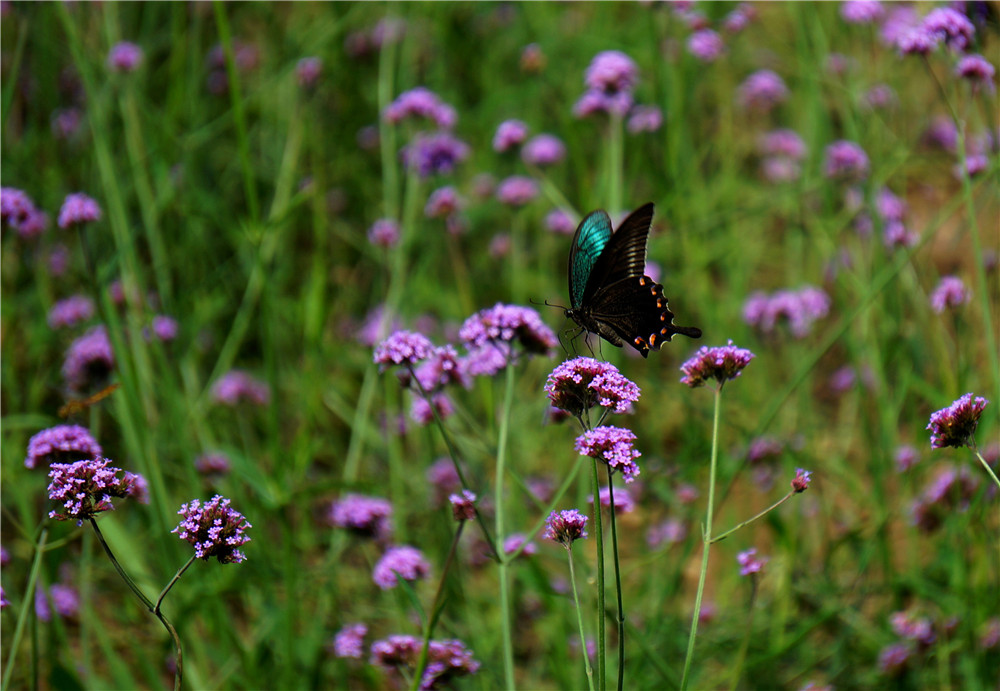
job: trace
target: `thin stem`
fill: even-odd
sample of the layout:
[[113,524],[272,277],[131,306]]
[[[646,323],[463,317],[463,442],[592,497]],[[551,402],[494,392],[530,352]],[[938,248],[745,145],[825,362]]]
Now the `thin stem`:
[[1000,480],[986,461],[977,449],[973,449],[975,454],[994,483],[1000,488]]
[[[507,441],[513,399],[514,371],[513,367],[509,362],[505,370],[505,387],[503,409],[500,420],[495,483],[495,509],[496,513],[495,534],[497,549],[502,550],[504,531],[504,521],[505,517],[503,497],[503,481],[506,461]],[[514,680],[513,646],[511,622],[512,616],[509,586],[509,560],[501,556],[499,564],[499,578],[505,685],[510,690],[515,689]]]
[[602,516],[600,501],[600,489],[597,464],[597,460],[592,458],[593,499],[595,523],[595,529],[597,541],[597,587],[598,603],[597,607],[598,617],[597,621],[598,647],[598,684],[600,691],[606,691],[606,669],[605,596],[604,547]]
[[42,528],[34,549],[34,557],[25,590],[26,594],[22,602],[13,634],[9,642],[10,648],[3,675],[1,690],[6,691],[9,687],[13,671],[15,667],[14,662],[26,624],[29,619],[29,613],[33,607],[32,598],[27,595],[34,592],[41,566],[42,556],[45,552],[48,535],[48,528]]
[[782,504],[797,492],[793,490],[769,507],[765,509],[751,518],[738,524],[729,530],[711,539],[712,544],[721,541],[725,539],[731,534],[737,530],[759,519]]
[[575,569],[572,554],[572,549],[571,544],[567,546],[567,556],[569,568],[571,585],[573,594],[579,632],[581,649],[581,653],[584,658],[589,690],[594,691],[594,687],[593,670],[591,665],[587,648],[582,613],[575,576]]
[[690,633],[680,688],[683,691],[688,688],[690,668],[692,661],[703,596],[709,561],[709,553],[712,540],[712,519],[714,511],[714,497],[716,476],[718,445],[718,435],[721,401],[722,383],[720,383],[715,392],[714,412],[708,499],[703,538],[703,556]]
[[160,611],[162,602],[170,590],[183,574],[194,562],[197,556],[193,555],[177,572],[161,593],[158,598],[154,608],[154,613]]
[[101,544],[115,569],[119,574],[133,593],[139,598],[149,611],[153,612],[155,607],[153,603],[137,586],[124,570],[113,553],[98,525],[96,519],[92,517],[88,519],[92,526]]
[[618,544],[616,526],[616,515],[613,488],[612,471],[611,467],[607,466],[609,486],[609,496],[613,558],[615,577],[617,604],[618,654],[618,666],[617,687],[618,691],[623,691],[624,663],[624,634],[625,622],[623,606]]
[[740,649],[736,659],[736,663],[732,666],[732,677],[729,689],[735,691],[738,685],[740,673],[744,666],[748,649],[752,628],[755,610],[754,605],[758,589],[757,574],[750,574],[752,589],[749,606],[748,617]]

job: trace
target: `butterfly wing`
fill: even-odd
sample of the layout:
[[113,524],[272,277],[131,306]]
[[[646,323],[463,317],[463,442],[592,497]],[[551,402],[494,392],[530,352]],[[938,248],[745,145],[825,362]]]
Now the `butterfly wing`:
[[[591,328],[586,324],[580,324],[604,337],[618,347],[623,342],[631,344],[643,357],[647,357],[650,349],[658,350],[664,341],[670,341],[673,335],[678,333],[694,338],[701,337],[701,330],[695,327],[675,326],[672,322],[674,315],[669,309],[662,287],[646,275],[628,277],[598,288],[585,314],[587,321],[592,323],[598,328]],[[607,331],[612,331],[618,338],[608,338]]]
[[608,214],[602,210],[596,210],[587,215],[580,223],[575,233],[570,251],[568,271],[570,299],[573,308],[579,308],[584,302],[586,290],[593,278],[592,273],[612,237],[612,225]]
[[627,278],[643,276],[645,272],[646,246],[654,209],[653,203],[647,203],[636,210],[625,219],[610,238],[590,272],[582,299],[583,303],[590,304],[601,287],[610,285]]

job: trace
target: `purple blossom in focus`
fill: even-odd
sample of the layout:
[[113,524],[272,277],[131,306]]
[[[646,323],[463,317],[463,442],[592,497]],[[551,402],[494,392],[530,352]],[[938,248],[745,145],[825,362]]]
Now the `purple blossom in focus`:
[[143,58],[143,51],[139,46],[130,42],[124,41],[116,44],[111,48],[107,58],[107,64],[109,69],[114,72],[126,73],[135,71],[141,63]]
[[52,510],[48,517],[60,520],[77,520],[78,525],[104,511],[114,510],[111,498],[122,498],[128,495],[131,484],[124,476],[117,476],[124,471],[110,465],[110,460],[105,458],[79,460],[70,464],[54,463],[50,465],[48,492],[49,499],[62,504],[62,511]]
[[463,161],[469,156],[470,150],[468,145],[448,132],[438,132],[430,134],[424,133],[417,134],[411,142],[401,150],[400,155],[403,162],[407,169],[415,169],[420,177],[429,177],[435,174],[447,174],[452,172],[458,164]]
[[496,196],[498,200],[507,205],[517,207],[526,205],[535,199],[540,193],[538,183],[532,178],[524,176],[514,175],[501,181],[496,190]]
[[367,232],[368,241],[374,246],[384,248],[390,248],[395,246],[399,242],[400,232],[399,225],[394,219],[377,219]]
[[927,429],[931,431],[931,448],[937,448],[975,446],[974,435],[983,411],[989,403],[987,399],[968,393],[954,401],[950,406],[932,413]]
[[368,627],[362,623],[357,623],[344,626],[335,634],[332,646],[334,655],[339,658],[343,658],[360,659],[363,655],[363,640],[368,632]]
[[72,193],[66,197],[60,210],[57,223],[62,230],[100,220],[102,213],[96,201],[82,193]]
[[231,370],[220,377],[213,385],[211,389],[211,396],[214,401],[224,405],[235,406],[244,401],[260,406],[268,405],[270,398],[270,388],[266,383],[241,370]]
[[407,118],[421,118],[434,121],[439,128],[449,129],[453,127],[457,118],[454,108],[443,102],[435,93],[422,86],[401,93],[384,111],[383,116],[386,121],[395,124]]
[[361,537],[379,540],[387,539],[391,534],[392,529],[391,525],[392,505],[387,499],[357,494],[348,494],[330,504],[327,520],[332,526],[346,529],[350,532]]
[[931,294],[929,299],[932,309],[939,314],[950,308],[956,308],[971,301],[971,292],[960,278],[953,276],[944,276]]
[[412,581],[427,578],[430,571],[430,565],[419,550],[413,547],[405,546],[390,547],[376,565],[373,572],[373,581],[383,590],[395,588],[398,584],[397,579]]
[[633,403],[638,401],[640,394],[639,387],[623,376],[614,365],[587,357],[578,357],[560,364],[549,374],[544,390],[554,406],[578,417],[585,411],[597,405],[612,409],[619,414],[627,412]]
[[562,141],[554,135],[544,133],[535,136],[524,145],[521,152],[522,158],[526,164],[539,167],[547,167],[559,163],[565,158],[566,148]]
[[243,515],[230,507],[230,500],[216,494],[212,499],[203,504],[197,499],[183,505],[177,513],[183,517],[182,522],[171,531],[194,547],[196,557],[207,561],[210,557],[216,557],[220,564],[241,563],[247,558],[238,548],[249,542],[250,538],[245,533],[252,526]]
[[687,46],[688,52],[701,61],[705,63],[711,63],[718,59],[723,53],[725,49],[725,45],[718,33],[710,29],[701,29],[691,34],[687,42]]
[[634,447],[635,435],[628,429],[611,426],[602,426],[587,431],[576,439],[574,447],[580,455],[592,457],[607,464],[610,470],[621,472],[626,483],[631,483],[640,473],[640,469],[634,461],[642,455]]
[[858,144],[845,140],[839,140],[826,147],[824,162],[824,174],[827,178],[850,181],[857,181],[865,179],[868,175],[869,165],[868,156]]
[[91,299],[82,295],[75,295],[58,302],[50,309],[47,319],[49,326],[54,329],[72,327],[90,319],[94,314],[94,305]]
[[727,346],[713,347],[702,346],[694,356],[681,365],[681,370],[685,375],[680,381],[693,389],[703,385],[710,379],[714,379],[721,385],[740,376],[742,371],[755,356],[751,351],[736,347],[730,339]]
[[876,22],[881,19],[884,13],[884,8],[881,2],[874,0],[845,0],[840,7],[840,12],[841,16],[846,22],[854,24],[871,24]]
[[780,103],[786,100],[788,96],[788,90],[783,80],[774,72],[770,70],[761,70],[750,74],[738,88],[737,95],[738,102],[744,107],[754,110],[768,112]]
[[69,388],[74,391],[81,392],[89,388],[103,386],[114,370],[114,358],[107,332],[102,324],[90,329],[83,335],[72,342],[66,354],[62,369],[63,376]]
[[737,560],[740,566],[740,575],[745,576],[758,573],[762,570],[767,561],[766,558],[756,556],[757,551],[756,548],[750,548],[737,554]]
[[497,129],[492,141],[492,146],[495,151],[502,153],[521,145],[526,139],[529,131],[527,124],[519,120],[513,119],[501,122]]
[[658,106],[637,105],[632,110],[626,124],[627,131],[632,134],[637,134],[643,132],[653,132],[657,131],[661,128],[663,121],[662,111]]
[[546,526],[542,536],[545,539],[549,539],[559,543],[569,548],[575,540],[588,537],[585,528],[588,518],[575,509],[558,511],[552,511],[546,522]]

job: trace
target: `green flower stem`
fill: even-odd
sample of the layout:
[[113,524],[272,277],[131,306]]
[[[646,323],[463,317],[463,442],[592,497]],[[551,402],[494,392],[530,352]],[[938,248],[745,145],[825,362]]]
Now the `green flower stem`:
[[188,567],[193,562],[194,557],[178,572],[161,594],[159,600],[155,605],[138,587],[121,566],[104,537],[95,519],[92,516],[89,520],[101,544],[115,569],[135,595],[141,600],[148,610],[156,616],[167,630],[174,642],[176,655],[176,670],[174,680],[174,691],[179,691],[183,676],[183,666],[182,649],[179,637],[174,627],[159,610],[160,604],[172,585]]
[[25,595],[22,600],[14,630],[9,642],[10,648],[3,674],[1,689],[7,691],[15,667],[14,662],[25,627],[30,617],[30,613],[33,609],[33,598],[28,595],[34,593],[41,566],[42,556],[46,550],[46,546],[48,535],[48,529],[44,526],[40,532],[34,548],[34,556],[28,580],[25,587]]
[[691,627],[680,688],[683,691],[688,688],[690,668],[692,662],[695,643],[709,561],[709,554],[712,541],[712,520],[714,509],[714,498],[716,477],[718,446],[718,435],[722,386],[721,382],[715,392],[712,441],[709,484],[708,501],[705,524],[703,534],[703,555]]
[[[502,414],[500,419],[495,482],[495,508],[496,512],[495,535],[497,550],[502,551],[505,515],[503,497],[504,477],[509,427],[513,399],[514,369],[509,362],[505,370],[505,388]],[[509,575],[508,568],[510,561],[501,554],[499,565],[499,577],[501,621],[504,667],[505,687],[512,691],[515,687],[511,622],[512,616],[509,586]]]
[[418,691],[428,660],[429,644],[435,627],[443,607],[445,581],[452,565],[465,524],[464,520],[459,522],[444,565],[425,630],[421,649],[411,686],[411,691]]
[[751,518],[738,524],[729,530],[711,539],[711,543],[716,543],[723,540],[736,531],[746,526],[762,517],[782,504],[796,493],[793,489],[782,498],[770,506]]
[[[625,617],[624,617],[618,545],[616,526],[616,514],[613,489],[613,482],[611,466],[607,466],[609,486],[610,520],[611,525],[613,560],[614,565],[617,605],[618,651],[618,666],[617,687],[618,691],[623,691],[624,662]],[[595,504],[599,499],[595,497]]]
[[986,461],[980,453],[977,448],[972,449],[984,468],[998,488],[1000,488],[1000,480]]
[[758,590],[757,574],[750,574],[752,591],[751,592],[747,622],[744,631],[743,639],[735,662],[732,666],[732,676],[729,689],[733,691],[737,690],[740,674],[744,667],[751,635],[754,616],[755,611],[754,606]]
[[577,618],[580,639],[581,653],[585,662],[585,666],[588,682],[588,687],[590,691],[594,691],[594,686],[593,671],[587,650],[586,640],[582,613],[575,576],[575,570],[572,555],[572,544],[566,546],[570,578]]
[[622,212],[623,170],[623,153],[624,145],[623,120],[621,115],[611,114],[609,125],[610,130],[609,147],[609,211],[612,216]]
[[598,686],[601,691],[606,691],[606,664],[605,599],[604,546],[602,516],[600,501],[597,460],[592,458],[593,499],[597,548],[597,590],[598,602],[597,607],[598,661]]

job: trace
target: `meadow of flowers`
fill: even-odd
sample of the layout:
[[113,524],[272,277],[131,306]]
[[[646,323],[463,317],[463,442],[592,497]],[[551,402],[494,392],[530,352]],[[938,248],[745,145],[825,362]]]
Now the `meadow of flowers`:
[[[996,689],[1000,683],[1000,436],[998,29],[997,5],[977,2],[907,4],[857,0],[840,3],[3,3],[0,37],[2,488],[1,688],[458,689]],[[620,349],[568,321],[567,259],[576,226],[588,211],[606,208],[614,224],[648,201],[656,204],[644,273],[661,285],[678,323],[701,328],[700,340],[679,336],[643,358],[627,343]]]

